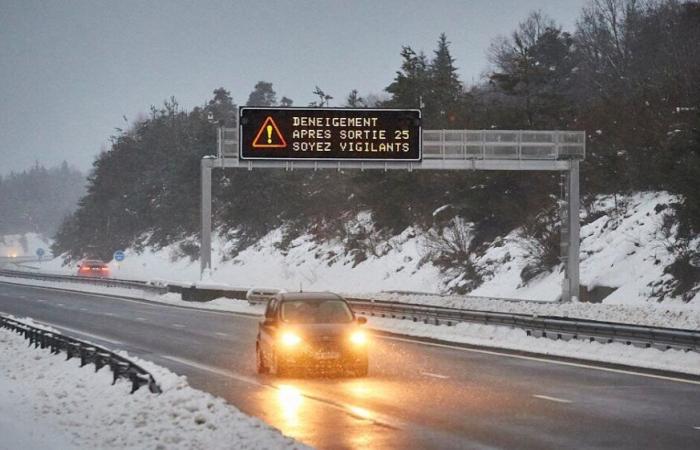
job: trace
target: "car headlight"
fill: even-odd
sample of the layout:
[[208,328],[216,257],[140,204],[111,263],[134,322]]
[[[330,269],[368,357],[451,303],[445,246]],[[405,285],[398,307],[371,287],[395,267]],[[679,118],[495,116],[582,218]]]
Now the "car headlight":
[[301,342],[301,338],[299,336],[292,332],[285,332],[281,335],[281,339],[280,339],[282,344],[289,347],[294,346],[300,343]]
[[352,333],[350,337],[350,340],[353,344],[358,345],[362,345],[366,344],[367,340],[367,338],[366,334],[362,331],[357,331],[353,333]]

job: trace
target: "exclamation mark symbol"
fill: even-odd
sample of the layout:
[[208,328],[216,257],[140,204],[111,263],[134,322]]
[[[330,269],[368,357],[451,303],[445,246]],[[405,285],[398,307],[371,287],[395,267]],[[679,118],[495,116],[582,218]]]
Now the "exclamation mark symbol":
[[267,125],[266,129],[267,133],[267,142],[268,144],[272,144],[272,132],[273,128],[271,125]]

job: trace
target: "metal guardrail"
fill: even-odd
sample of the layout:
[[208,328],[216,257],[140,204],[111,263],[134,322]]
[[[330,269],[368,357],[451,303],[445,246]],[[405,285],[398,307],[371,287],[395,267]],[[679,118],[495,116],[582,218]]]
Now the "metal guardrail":
[[[662,350],[677,349],[700,352],[700,331],[664,328],[552,316],[537,316],[525,314],[494,312],[405,303],[380,300],[372,300],[346,297],[356,312],[363,315],[408,320],[429,324],[450,326],[462,322],[506,326],[525,330],[528,335],[558,339],[582,339],[604,343],[609,342],[616,342],[644,347],[654,347]],[[136,289],[157,289],[161,292],[177,292],[183,294],[183,300],[198,301],[206,301],[220,297],[244,299],[247,291],[239,288],[218,289],[164,285],[156,286],[141,282],[95,278],[95,279],[58,275],[43,275],[55,281],[72,281],[76,278],[93,284],[108,286],[113,284],[128,283]],[[37,274],[12,271],[14,277],[37,278]],[[0,270],[0,275],[5,275],[8,271]]]
[[168,292],[167,286],[147,283],[143,281],[127,280],[104,277],[77,276],[28,272],[12,270],[4,270],[0,269],[0,276],[16,278],[34,279],[42,281],[46,281],[67,282],[108,287],[115,287],[142,290],[157,294],[163,294]]
[[[423,159],[468,159],[545,160],[585,159],[585,140],[586,136],[584,131],[546,130],[435,130],[423,129],[422,135]],[[218,156],[238,158],[238,128],[221,128]]]
[[585,131],[545,131],[517,130],[423,130],[423,158],[428,159],[485,159],[538,160],[585,159]]
[[52,354],[57,354],[62,351],[66,353],[68,360],[74,357],[80,358],[80,366],[82,367],[90,363],[94,364],[97,371],[107,365],[113,373],[113,386],[119,378],[128,380],[132,383],[131,394],[143,386],[148,386],[149,391],[158,394],[162,392],[160,387],[150,373],[135,363],[107,349],[60,334],[34,327],[12,319],[0,316],[0,328],[4,328],[18,333],[30,341],[30,345],[44,349],[49,348]]
[[536,316],[524,314],[504,313],[473,310],[465,310],[443,307],[420,305],[409,305],[396,302],[374,301],[352,298],[348,299],[356,312],[363,315],[399,319],[450,326],[460,322],[466,322],[505,326],[523,329],[530,335],[537,337],[546,337],[554,339],[582,339],[604,343],[615,342],[645,347],[652,347],[663,350],[674,348],[683,350],[700,352],[700,332],[691,330],[661,328],[655,327],[549,316]]

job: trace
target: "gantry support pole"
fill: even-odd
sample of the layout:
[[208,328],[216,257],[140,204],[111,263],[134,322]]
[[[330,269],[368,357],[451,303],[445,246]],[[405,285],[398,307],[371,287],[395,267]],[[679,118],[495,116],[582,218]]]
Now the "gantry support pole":
[[211,225],[212,209],[212,192],[211,179],[212,171],[216,158],[213,156],[204,156],[201,161],[201,223],[200,246],[200,280],[211,268],[211,233],[212,229]]
[[565,234],[563,241],[563,253],[565,269],[562,290],[562,301],[566,302],[570,302],[576,299],[580,299],[580,272],[579,264],[580,242],[580,234],[579,211],[580,207],[579,188],[579,160],[573,159],[570,162],[570,167],[566,174],[566,213],[562,225],[562,233]]

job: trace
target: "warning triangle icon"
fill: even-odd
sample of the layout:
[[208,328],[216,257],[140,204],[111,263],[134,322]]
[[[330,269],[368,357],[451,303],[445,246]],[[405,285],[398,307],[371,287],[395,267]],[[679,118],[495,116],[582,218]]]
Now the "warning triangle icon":
[[284,138],[277,125],[271,116],[268,116],[260,128],[252,144],[252,148],[283,148],[287,146],[286,140]]

